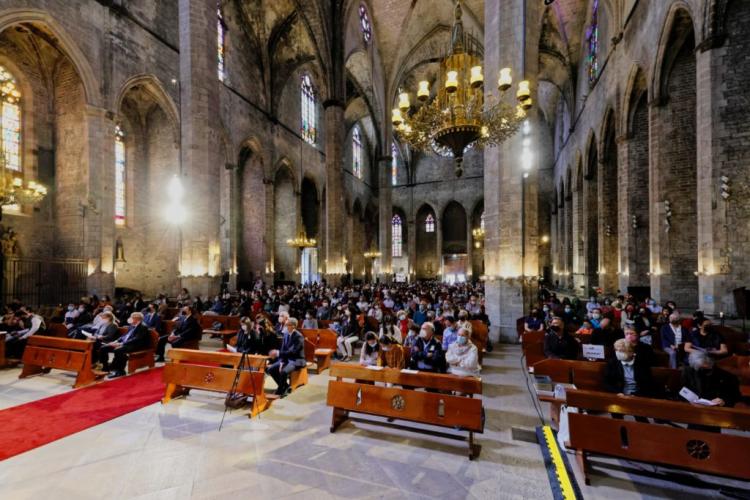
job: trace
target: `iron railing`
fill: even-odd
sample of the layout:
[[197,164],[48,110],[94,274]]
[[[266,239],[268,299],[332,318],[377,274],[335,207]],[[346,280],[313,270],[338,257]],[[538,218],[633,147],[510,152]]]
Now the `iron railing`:
[[4,262],[4,270],[0,298],[3,304],[7,304],[14,299],[18,299],[24,304],[37,308],[43,306],[72,303],[78,303],[81,297],[87,294],[86,280],[87,276],[87,268],[86,261],[81,259],[35,259],[9,258],[5,257]]

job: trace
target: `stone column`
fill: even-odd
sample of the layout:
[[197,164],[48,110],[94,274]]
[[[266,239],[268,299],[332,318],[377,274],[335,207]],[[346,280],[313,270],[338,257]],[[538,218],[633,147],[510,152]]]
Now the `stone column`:
[[[536,276],[538,272],[537,213],[537,176],[533,173],[524,181],[520,163],[521,138],[520,133],[499,147],[485,149],[484,173],[486,244],[485,250],[487,282],[486,287],[487,311],[492,324],[491,337],[495,340],[512,341],[516,339],[516,319],[525,314],[530,290],[522,276]],[[531,80],[537,74],[538,58],[538,19],[541,2],[527,2],[523,0],[485,0],[485,73],[488,82],[496,81],[500,68],[511,67],[515,84],[525,76]],[[538,134],[533,109],[530,118],[532,143]],[[488,93],[497,93],[494,85],[486,85]],[[507,98],[515,103],[515,92],[509,92]],[[531,172],[537,172],[539,167],[537,159]]]
[[473,247],[472,222],[472,213],[467,211],[466,217],[467,215],[466,246],[467,250],[466,255],[466,265],[465,272],[467,281],[471,282],[473,275],[473,255],[474,251]]
[[216,42],[216,4],[214,0],[179,0],[181,127],[182,140],[181,163],[182,178],[186,193],[186,207],[190,214],[182,230],[182,283],[194,294],[210,294],[218,291],[220,279],[219,197],[220,171],[224,163],[220,153],[219,92],[219,81],[217,75]]
[[326,186],[326,216],[325,220],[326,228],[326,253],[325,257],[326,269],[326,278],[330,283],[338,284],[345,273],[343,245],[346,235],[344,234],[346,209],[344,196],[343,173],[343,150],[345,134],[344,103],[334,100],[329,100],[324,103],[326,168],[327,181]]
[[[114,254],[115,236],[114,213],[114,157],[115,123],[112,116],[103,109],[87,105],[86,112],[88,159],[88,188],[86,216],[83,222],[85,239],[83,243],[84,255],[88,264],[87,290],[91,293],[101,295],[106,294],[113,295],[115,286],[114,277]],[[95,197],[93,193],[102,193]]]
[[417,260],[417,246],[416,242],[419,229],[416,218],[417,215],[415,211],[415,207],[412,198],[410,205],[410,212],[408,218],[407,244],[408,254],[408,278],[410,282],[414,282],[416,278]]
[[378,198],[379,208],[379,251],[381,255],[380,259],[379,278],[382,281],[389,282],[392,278],[392,251],[391,247],[392,237],[392,233],[391,220],[393,216],[392,209],[392,187],[390,175],[390,168],[391,156],[383,156],[379,161],[378,180],[379,178],[379,194]]
[[[740,63],[747,52],[748,42],[742,31],[746,32],[750,10],[740,2],[734,6],[727,20],[728,41],[709,39],[700,44],[696,53],[697,112],[697,197],[699,306],[707,314],[736,313],[732,290],[748,284],[748,271],[750,267],[750,241],[747,230],[750,211],[750,184],[747,173],[750,144],[747,138],[747,113],[749,109],[750,91],[745,87],[750,71],[747,64]],[[722,176],[726,176],[729,195],[726,199],[721,195]]]

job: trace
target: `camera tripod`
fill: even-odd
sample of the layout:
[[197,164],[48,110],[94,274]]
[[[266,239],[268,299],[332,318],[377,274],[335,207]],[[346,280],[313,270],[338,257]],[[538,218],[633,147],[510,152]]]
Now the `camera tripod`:
[[243,351],[237,367],[234,379],[229,391],[225,399],[225,406],[219,428],[219,432],[222,429],[226,414],[230,407],[229,402],[236,393],[243,370],[251,373],[250,377],[253,391],[253,398],[256,398],[255,394],[257,393],[255,383],[255,379],[252,375],[252,372],[258,371],[257,367],[253,367],[248,358],[248,353]]

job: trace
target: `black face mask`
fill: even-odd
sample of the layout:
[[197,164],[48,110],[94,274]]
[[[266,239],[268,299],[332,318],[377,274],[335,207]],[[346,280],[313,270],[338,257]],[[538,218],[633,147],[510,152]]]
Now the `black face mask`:
[[562,330],[561,329],[559,325],[551,325],[550,328],[550,330],[556,333],[558,333]]

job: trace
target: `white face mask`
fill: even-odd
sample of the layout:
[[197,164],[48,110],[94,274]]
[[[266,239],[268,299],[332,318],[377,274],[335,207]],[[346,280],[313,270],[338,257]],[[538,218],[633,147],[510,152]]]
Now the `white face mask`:
[[592,318],[594,319],[598,319],[602,316],[600,314],[596,313],[594,314],[592,314]]
[[419,335],[422,339],[426,339],[427,337],[427,332],[423,330],[421,331],[420,331]]
[[377,342],[368,342],[368,345],[372,348],[374,348],[377,344]]

